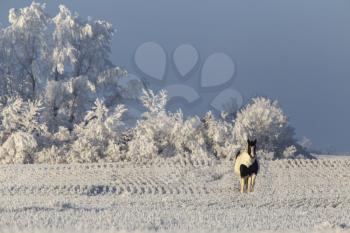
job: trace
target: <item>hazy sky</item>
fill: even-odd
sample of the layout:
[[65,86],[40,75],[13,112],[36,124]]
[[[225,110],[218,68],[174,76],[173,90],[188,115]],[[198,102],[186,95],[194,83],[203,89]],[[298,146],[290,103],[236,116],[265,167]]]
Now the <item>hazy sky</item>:
[[[136,48],[143,42],[154,41],[160,44],[170,53],[181,43],[190,43],[198,49],[201,59],[215,52],[224,52],[230,55],[235,62],[237,69],[233,86],[242,93],[246,102],[251,96],[262,95],[278,100],[294,126],[298,137],[305,135],[311,139],[315,147],[323,149],[333,147],[339,152],[350,152],[350,89],[350,0],[267,0],[263,1],[221,0],[216,1],[202,0],[178,0],[174,1],[160,0],[139,1],[135,0],[65,0],[63,1],[37,1],[47,3],[47,10],[52,14],[57,13],[57,6],[62,3],[68,6],[72,11],[76,11],[83,17],[91,16],[97,19],[103,19],[112,23],[117,32],[113,39],[113,62],[126,68],[131,72],[135,72],[133,57]],[[0,0],[0,22],[4,25],[8,24],[7,18],[8,10],[13,7],[17,8],[29,5],[31,1],[20,0]]]

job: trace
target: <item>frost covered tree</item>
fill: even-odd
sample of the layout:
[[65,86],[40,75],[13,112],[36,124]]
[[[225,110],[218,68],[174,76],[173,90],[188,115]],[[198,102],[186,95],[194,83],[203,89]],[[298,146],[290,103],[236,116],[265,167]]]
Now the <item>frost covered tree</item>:
[[83,119],[86,111],[90,110],[96,98],[103,98],[108,107],[113,107],[123,102],[123,97],[135,95],[129,91],[141,91],[137,89],[123,88],[119,83],[120,78],[126,76],[126,71],[114,65],[109,58],[111,50],[111,41],[114,31],[111,24],[103,20],[81,19],[77,13],[72,14],[67,7],[60,5],[58,14],[53,17],[45,12],[45,5],[33,2],[30,6],[19,9],[10,9],[9,14],[9,26],[0,29],[0,96],[20,96],[24,99],[34,99],[43,97],[43,103],[45,107],[45,118],[51,131],[58,130],[59,126],[67,127],[72,130],[74,124],[80,123]]
[[280,157],[285,149],[286,147],[298,144],[294,138],[294,129],[288,124],[288,119],[276,101],[272,101],[266,98],[260,97],[252,99],[251,103],[250,103],[238,113],[234,123],[233,131],[235,136],[235,140],[239,145],[244,146],[246,142],[247,138],[253,138],[258,140],[258,149],[270,152],[274,152],[275,156]]
[[111,38],[114,31],[111,24],[102,20],[92,20],[84,21],[80,19],[77,13],[73,15],[67,7],[60,5],[59,8],[59,12],[53,19],[55,27],[53,34],[53,42],[54,46],[52,59],[53,61],[53,70],[55,73],[55,80],[59,79],[59,75],[64,74],[69,77],[88,76],[90,80],[94,81],[99,74],[107,69],[114,67],[109,60],[109,54],[111,50],[110,45]]
[[[18,148],[14,143],[23,141],[21,145],[32,149],[22,149],[22,155],[27,153],[30,158],[22,159],[22,162],[67,162],[67,152],[72,151],[71,143],[75,148],[79,145],[78,135],[86,139],[88,130],[92,123],[85,126],[86,113],[93,108],[96,99],[104,99],[103,106],[109,109],[115,109],[115,112],[123,112],[120,104],[126,99],[133,99],[137,94],[130,92],[140,92],[140,84],[135,81],[126,87],[119,84],[121,78],[128,78],[126,71],[116,66],[109,60],[111,41],[114,31],[111,24],[103,20],[81,19],[77,13],[72,14],[68,8],[60,5],[58,14],[53,17],[45,12],[45,5],[33,2],[30,6],[19,9],[10,9],[9,14],[9,26],[0,29],[0,93],[1,113],[0,136],[2,152],[0,156],[6,156],[10,153],[12,157],[15,150],[11,146]],[[99,154],[94,156],[114,160],[119,147],[118,142],[111,139],[110,143],[103,142],[103,155]],[[113,111],[108,111],[106,121],[112,117]],[[12,158],[6,162],[18,162],[21,160]],[[109,136],[120,131],[109,131]],[[101,110],[99,104],[93,111]],[[93,143],[89,141],[88,146]]]
[[127,71],[118,67],[113,67],[102,72],[98,75],[95,83],[95,87],[96,93],[98,98],[103,98],[104,102],[107,107],[115,107],[116,103],[120,103],[124,99],[134,99],[129,95],[134,95],[141,92],[140,83],[139,81],[132,80],[133,82],[128,84],[136,87],[129,91],[129,86],[125,87],[120,83],[121,79],[128,79]]
[[58,80],[50,80],[47,84],[44,94],[44,97],[46,109],[46,119],[51,130],[56,130],[60,125],[68,128],[72,131],[74,124],[81,122],[84,118],[86,111],[92,108],[94,103],[97,98],[103,99],[107,107],[113,108],[127,98],[123,93],[125,93],[123,88],[119,84],[119,80],[126,75],[126,71],[116,67],[103,72],[97,77],[97,81],[95,84],[86,77],[88,76],[82,76],[71,78],[66,81]]
[[48,83],[45,94],[45,101],[47,108],[47,121],[51,122],[56,125],[49,124],[53,129],[57,129],[57,126],[64,126],[72,130],[74,125],[82,121],[86,112],[92,107],[94,102],[97,97],[95,85],[86,78],[88,77],[80,76],[72,78],[65,82],[58,81],[52,81]]
[[312,145],[312,141],[308,138],[309,137],[303,136],[299,142],[300,145],[304,148],[308,150],[311,150]]
[[[11,88],[9,75],[7,71],[7,64],[3,62],[0,62],[0,97],[2,97],[9,94],[13,94]],[[0,61],[5,61],[6,57],[6,52],[4,48],[5,47],[4,36],[4,29],[3,29],[0,24]]]
[[[53,83],[46,92],[52,101],[47,102],[51,111],[48,115],[54,118],[53,122],[57,121],[72,129],[73,125],[82,121],[85,111],[89,110],[93,105],[95,98],[103,98],[108,107],[113,107],[121,102],[123,89],[118,82],[120,78],[126,75],[126,71],[118,67],[115,67],[109,59],[110,50],[110,42],[114,31],[111,24],[105,21],[99,20],[91,20],[85,21],[80,18],[77,13],[73,15],[67,7],[60,5],[59,12],[53,19],[55,27],[53,34],[53,41],[54,47],[52,57],[52,70],[54,74]],[[64,88],[52,89],[53,86]],[[65,95],[65,99],[59,97]],[[54,124],[53,128],[58,128]]]
[[9,26],[1,30],[0,44],[1,66],[0,64],[2,76],[6,79],[0,84],[5,85],[6,91],[4,94],[20,95],[24,98],[29,98],[33,99],[38,95],[38,91],[44,85],[50,69],[48,69],[50,57],[50,49],[48,26],[51,19],[44,10],[45,6],[34,2],[29,6],[19,10],[11,9],[9,12]]

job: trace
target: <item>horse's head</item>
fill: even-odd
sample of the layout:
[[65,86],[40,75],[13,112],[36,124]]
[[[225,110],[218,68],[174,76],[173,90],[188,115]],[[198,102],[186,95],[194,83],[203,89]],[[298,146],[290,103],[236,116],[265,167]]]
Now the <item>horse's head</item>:
[[248,153],[251,157],[252,158],[256,158],[256,145],[257,141],[256,139],[253,141],[252,141],[249,139],[247,140],[248,144]]

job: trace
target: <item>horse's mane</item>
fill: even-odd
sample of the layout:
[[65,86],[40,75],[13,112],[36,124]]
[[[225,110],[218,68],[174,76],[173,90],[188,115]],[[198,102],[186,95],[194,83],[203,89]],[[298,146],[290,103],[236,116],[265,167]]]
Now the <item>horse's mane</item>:
[[237,159],[237,158],[241,153],[246,152],[250,155],[251,155],[252,151],[251,152],[251,148],[248,143],[247,146],[243,149],[238,150],[238,152],[236,152],[235,159]]
[[238,151],[235,156],[235,159],[237,159],[237,157],[241,154],[241,150],[238,150]]

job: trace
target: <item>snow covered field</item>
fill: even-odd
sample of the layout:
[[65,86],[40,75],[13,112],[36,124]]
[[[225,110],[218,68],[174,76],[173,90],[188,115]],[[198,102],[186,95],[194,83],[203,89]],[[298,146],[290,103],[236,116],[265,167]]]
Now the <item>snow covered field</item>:
[[330,229],[335,232],[349,231],[350,221],[350,159],[336,159],[261,161],[261,172],[258,177],[255,193],[240,194],[238,190],[238,180],[232,172],[232,162],[226,161],[221,162],[200,160],[191,162],[171,159],[162,159],[144,164],[128,163],[57,165],[8,165],[0,167],[0,229],[5,232],[13,232],[5,229],[23,229],[23,233],[30,229],[41,228],[54,230],[67,229],[94,232],[128,231],[195,232],[215,230],[225,232],[278,231],[305,232],[311,230],[317,232],[321,229]]

